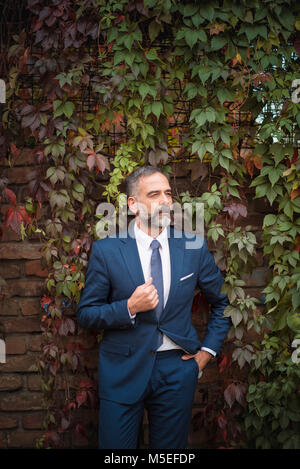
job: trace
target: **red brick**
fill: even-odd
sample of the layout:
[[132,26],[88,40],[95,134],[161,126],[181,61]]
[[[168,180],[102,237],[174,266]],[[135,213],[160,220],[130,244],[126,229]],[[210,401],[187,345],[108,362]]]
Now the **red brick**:
[[49,272],[47,269],[43,269],[40,260],[35,260],[31,261],[27,261],[25,264],[25,271],[26,275],[33,275],[41,277],[48,277]]
[[18,317],[16,318],[3,320],[2,323],[4,327],[4,331],[8,334],[9,333],[19,333],[30,332],[28,333],[36,332],[40,332],[41,330],[41,326],[40,319],[36,317]]
[[7,448],[6,437],[6,436],[2,431],[0,434],[0,449],[2,449]]
[[28,354],[22,355],[8,356],[5,364],[3,363],[0,364],[0,373],[5,372],[37,372],[37,366],[36,364],[37,360],[37,355],[26,353]]
[[[96,349],[98,350],[99,345],[95,336],[91,334],[89,334],[90,331],[84,331],[88,333],[87,334],[80,334],[80,336],[69,336],[61,337],[62,342],[64,348],[67,348],[69,343],[77,343],[81,344],[84,348],[88,350],[97,348]],[[76,320],[72,314],[72,319]]]
[[267,282],[267,278],[270,271],[266,268],[264,267],[260,267],[255,269],[250,273],[252,274],[244,274],[240,277],[246,282],[246,287],[263,287],[265,286]]
[[14,391],[20,389],[23,385],[23,381],[21,376],[8,376],[2,373],[0,376],[0,391]]
[[42,403],[43,395],[40,393],[33,394],[32,392],[27,394],[25,393],[12,394],[12,395],[1,398],[0,403],[0,410],[7,412],[15,411],[16,412],[21,411],[25,411],[42,410]]
[[[36,374],[32,374],[27,376],[27,386],[28,390],[33,391],[41,391],[42,381],[40,375]],[[70,372],[67,377],[69,389],[78,389],[81,381],[87,379],[87,376],[85,374],[79,375],[75,375]],[[56,378],[56,382],[55,386],[57,390],[65,390],[66,382],[66,375],[57,374]]]
[[17,316],[19,313],[20,309],[19,304],[17,300],[11,299],[6,298],[6,299],[0,302],[0,317],[1,315],[6,316]]
[[33,374],[27,376],[27,386],[28,390],[33,391],[41,391],[41,384],[42,386],[41,376],[39,375]]
[[22,354],[26,353],[26,342],[24,337],[18,337],[14,336],[16,337],[7,337],[5,341],[6,343],[6,355]]
[[14,280],[7,280],[5,285],[3,288],[3,293],[9,297],[18,296],[40,296],[44,287],[44,280],[30,279],[32,280],[26,279],[16,279]]
[[2,262],[0,266],[0,276],[6,279],[11,278],[17,278],[21,276],[21,266],[14,263],[8,263]]
[[27,316],[40,315],[42,311],[40,303],[40,297],[38,298],[24,298],[20,299],[20,303],[21,311],[23,316]]
[[[86,374],[78,375],[74,375],[73,373],[69,373],[67,378],[70,389],[78,389],[81,381],[86,380],[87,378]],[[58,390],[64,390],[66,385],[66,377],[64,373],[64,375],[58,374],[56,377],[56,386]]]
[[36,172],[35,168],[30,167],[26,167],[22,166],[24,167],[12,167],[3,169],[2,175],[8,178],[10,184],[22,184],[27,183],[29,182],[31,173]]
[[[2,226],[2,235],[1,242],[6,242],[19,241],[23,243],[23,242],[21,234],[17,233],[8,226],[9,227],[6,227]],[[31,233],[27,238],[28,241],[35,240],[40,241],[40,233],[31,232]],[[8,210],[9,206],[7,204],[5,210],[0,210],[1,213],[3,214]],[[37,219],[41,218],[39,211],[40,213],[39,207],[37,210]],[[21,200],[21,198],[17,196],[17,200]]]
[[182,162],[184,163],[178,163],[171,165],[172,169],[172,174],[176,177],[187,177],[187,176],[191,170],[189,163]]
[[258,212],[262,214],[271,213],[272,213],[272,208],[267,198],[265,196],[264,198],[254,199],[253,198],[249,200],[248,201],[249,205],[248,206],[248,210],[250,213],[253,212]]
[[[95,411],[95,409],[81,407],[77,410],[76,411],[76,420],[86,426],[87,425],[92,424],[96,426],[97,424],[98,426],[98,410]],[[147,412],[145,412],[145,415],[147,415]]]
[[25,448],[29,449],[30,448],[35,449],[36,447],[37,440],[43,437],[44,433],[45,432],[37,431],[27,431],[23,432],[20,431],[16,432],[9,432],[7,436],[8,443],[8,447],[11,448]]
[[40,243],[18,242],[11,242],[9,243],[1,243],[0,248],[0,259],[41,259],[41,253],[40,251],[44,244]]
[[45,416],[45,412],[36,412],[29,414],[25,415],[22,417],[22,421],[23,429],[28,429],[33,430],[42,428],[43,422]]
[[217,367],[218,366],[206,366],[204,370],[203,369],[203,374],[200,379],[199,382],[199,383],[203,384],[204,383],[214,383],[214,382],[222,380],[222,376],[221,376]]
[[21,241],[22,241],[22,236],[14,231],[9,227],[6,227],[2,226],[2,235],[1,242]]
[[254,231],[261,230],[262,228],[263,223],[264,215],[259,213],[249,213],[247,217],[240,217],[239,220],[239,226],[240,226],[244,227],[249,225],[251,226],[251,230]]
[[260,287],[255,288],[246,286],[245,289],[246,295],[248,294],[252,297],[258,298],[260,301],[264,294],[263,291],[264,287],[258,288]]
[[35,352],[39,352],[41,351],[42,341],[42,336],[40,335],[33,335],[29,337],[29,347],[28,345],[29,350]]
[[86,359],[85,360],[85,366],[90,369],[96,369],[98,366],[98,362],[99,356],[98,358],[99,353],[98,350],[91,350],[87,355]]
[[0,429],[7,429],[16,428],[18,425],[18,419],[13,417],[8,416],[3,414],[1,414],[0,417]]
[[194,397],[194,405],[198,406],[202,404],[203,404],[204,398],[203,390],[201,389],[200,385],[198,385],[195,392]]
[[[32,165],[36,164],[34,153],[35,153],[35,150],[29,148],[27,149],[23,149],[17,154],[19,155],[13,155],[12,160],[12,165],[13,167],[17,166]],[[0,166],[7,166],[11,167],[9,161],[5,158],[1,158],[0,161]]]

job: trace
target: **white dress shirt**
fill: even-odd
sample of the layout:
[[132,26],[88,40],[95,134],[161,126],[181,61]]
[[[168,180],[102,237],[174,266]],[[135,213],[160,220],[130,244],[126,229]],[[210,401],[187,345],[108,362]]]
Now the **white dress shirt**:
[[[144,276],[145,281],[146,283],[151,276],[151,258],[152,252],[151,243],[154,239],[139,228],[135,222],[134,227],[134,233],[137,244],[138,251]],[[164,293],[164,308],[168,299],[170,289],[171,277],[171,268],[168,237],[168,231],[165,227],[156,239],[160,242],[160,252],[162,264],[163,283]],[[163,333],[163,341],[157,351],[162,351],[174,349],[183,349]],[[215,357],[216,352],[203,346],[202,350],[206,350]],[[130,315],[133,322],[136,315]],[[199,377],[203,374],[200,370]]]

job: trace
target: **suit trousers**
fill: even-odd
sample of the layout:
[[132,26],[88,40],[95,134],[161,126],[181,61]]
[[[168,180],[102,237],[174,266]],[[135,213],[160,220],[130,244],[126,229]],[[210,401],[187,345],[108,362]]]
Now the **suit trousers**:
[[134,449],[138,448],[139,432],[145,409],[147,410],[149,426],[149,449],[182,449],[186,448],[191,421],[194,396],[198,379],[199,368],[194,358],[187,360],[181,360],[183,351],[177,349],[157,352],[152,374],[142,399],[134,404],[122,404],[100,398],[99,419],[99,449]]

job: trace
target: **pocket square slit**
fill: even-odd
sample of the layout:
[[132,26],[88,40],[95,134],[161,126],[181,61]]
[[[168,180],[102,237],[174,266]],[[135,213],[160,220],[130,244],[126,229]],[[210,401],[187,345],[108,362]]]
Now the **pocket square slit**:
[[180,281],[182,281],[192,276],[194,273],[191,273],[181,278],[180,277]]

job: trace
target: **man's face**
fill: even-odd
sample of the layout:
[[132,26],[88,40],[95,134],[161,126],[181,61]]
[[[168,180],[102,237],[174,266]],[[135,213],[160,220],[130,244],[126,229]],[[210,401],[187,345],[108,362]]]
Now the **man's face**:
[[160,173],[153,173],[152,175],[144,176],[139,179],[137,190],[135,197],[128,197],[128,204],[132,211],[134,211],[144,225],[149,227],[160,228],[164,227],[170,224],[170,209],[173,203],[172,199],[171,190],[168,180],[165,176]]

